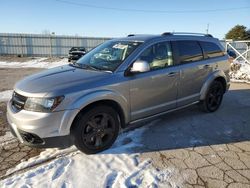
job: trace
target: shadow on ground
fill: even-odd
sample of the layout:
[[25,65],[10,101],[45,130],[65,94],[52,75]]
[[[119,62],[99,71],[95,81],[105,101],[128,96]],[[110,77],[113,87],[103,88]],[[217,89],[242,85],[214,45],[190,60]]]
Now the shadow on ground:
[[[131,153],[137,152],[141,153],[146,152],[158,151],[193,147],[200,146],[207,146],[212,145],[232,143],[244,141],[250,141],[250,89],[238,89],[236,90],[231,90],[225,94],[222,105],[219,110],[213,113],[205,113],[201,111],[197,105],[171,113],[161,117],[156,121],[150,125],[145,125],[146,130],[143,133],[140,142],[143,146],[133,148]],[[105,153],[122,153],[125,151],[113,150],[107,150]]]

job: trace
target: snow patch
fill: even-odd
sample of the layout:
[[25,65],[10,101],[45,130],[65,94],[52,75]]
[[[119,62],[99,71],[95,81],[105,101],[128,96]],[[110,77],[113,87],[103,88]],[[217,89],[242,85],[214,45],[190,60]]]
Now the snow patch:
[[156,185],[159,187],[167,187],[164,185],[175,185],[175,180],[171,179],[174,169],[165,169],[163,172],[158,170],[153,167],[150,160],[140,161],[139,157],[139,153],[134,153],[133,148],[137,148],[142,146],[140,142],[141,135],[145,131],[146,127],[142,127],[132,131],[121,134],[118,138],[113,147],[99,154],[91,155],[86,155],[77,150],[73,147],[64,150],[54,149],[48,149],[41,153],[40,155],[18,165],[12,172],[28,167],[47,160],[53,156],[57,158],[48,163],[44,163],[39,166],[21,174],[17,174],[0,182],[0,187],[104,187],[102,188],[111,187],[155,187]]
[[0,102],[2,102],[10,100],[10,99],[12,96],[13,90],[8,90],[0,92]]
[[55,158],[61,157],[65,155],[69,154],[73,155],[75,151],[76,153],[77,151],[77,150],[73,145],[72,147],[65,149],[61,150],[57,148],[49,149],[44,150],[46,151],[41,152],[39,156],[35,156],[35,157],[28,159],[28,161],[25,161],[19,164],[14,168],[7,171],[6,175],[13,173],[19,170],[20,170],[37,165]]
[[59,61],[50,62],[46,62],[46,59],[48,58],[36,58],[29,61],[23,62],[0,62],[0,68],[51,68],[68,64],[68,62],[67,58],[64,58]]
[[[140,144],[140,139],[142,134],[146,128],[142,128],[134,131],[129,132],[121,134],[116,141],[112,147],[108,150],[102,152],[103,154],[118,153],[131,153],[133,148],[139,147],[143,145]],[[60,156],[69,154],[80,153],[75,146],[72,146],[72,147],[64,149],[53,148],[51,149],[46,149],[45,151],[41,152],[39,156],[34,156],[36,157],[31,158],[27,161],[21,163],[17,165],[14,169],[11,169],[6,173],[9,174],[19,170],[47,161],[56,157],[60,157]]]
[[137,174],[131,178],[129,184],[128,182],[127,187],[153,187],[176,188],[182,186],[183,182],[183,180],[180,176],[178,171],[176,169],[172,168],[168,168],[160,171],[160,170],[151,167],[143,170],[139,170],[138,174]]
[[250,65],[247,63],[243,61],[239,62],[241,61],[235,61],[232,65],[233,67],[237,67],[238,65],[239,69],[237,68],[239,70],[234,70],[230,72],[231,81],[234,82],[238,82],[243,83],[241,82],[250,83]]

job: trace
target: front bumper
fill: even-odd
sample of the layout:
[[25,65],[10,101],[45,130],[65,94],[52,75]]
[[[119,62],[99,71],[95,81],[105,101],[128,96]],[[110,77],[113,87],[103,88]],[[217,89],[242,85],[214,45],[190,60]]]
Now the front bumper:
[[75,116],[76,116],[79,111],[77,110],[68,110],[56,112],[48,113],[34,112],[23,110],[17,112],[13,111],[10,101],[7,106],[7,118],[12,134],[15,136],[23,143],[30,146],[41,147],[47,147],[45,148],[54,147],[66,147],[72,145],[70,137],[70,128]]
[[70,138],[70,135],[62,136],[51,137],[45,138],[41,138],[38,136],[32,133],[25,132],[21,130],[17,129],[13,130],[13,125],[14,124],[10,125],[11,133],[16,137],[20,140],[19,141],[26,145],[33,147],[40,148],[66,148],[74,144],[73,143],[71,136]]

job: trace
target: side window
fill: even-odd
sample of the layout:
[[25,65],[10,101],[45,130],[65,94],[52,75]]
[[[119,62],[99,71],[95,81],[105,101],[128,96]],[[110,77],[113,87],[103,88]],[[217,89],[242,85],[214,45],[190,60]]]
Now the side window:
[[139,57],[138,59],[146,61],[149,63],[151,71],[152,70],[161,69],[173,65],[173,60],[171,47],[170,42],[162,42],[153,45],[145,50]]
[[207,54],[208,58],[210,58],[222,56],[224,55],[224,53],[220,47],[216,44],[211,42],[202,42],[204,41],[200,42],[201,45],[205,53]]
[[190,41],[186,40],[188,41],[176,41],[177,47],[179,51],[180,60],[182,64],[185,63],[196,61],[202,60],[203,58],[202,50],[200,46],[197,41]]

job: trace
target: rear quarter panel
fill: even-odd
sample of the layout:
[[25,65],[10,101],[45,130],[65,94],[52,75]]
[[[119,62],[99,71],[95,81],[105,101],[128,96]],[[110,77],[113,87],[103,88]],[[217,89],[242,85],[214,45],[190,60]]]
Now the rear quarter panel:
[[230,81],[229,73],[230,69],[230,64],[228,60],[228,56],[226,54],[225,56],[216,58],[214,58],[215,64],[214,69],[213,67],[213,72],[209,75],[208,76],[201,89],[200,94],[200,100],[204,100],[206,96],[206,94],[212,82],[217,78],[222,77],[226,82],[227,88],[229,87]]

